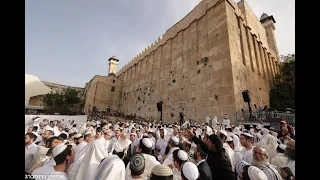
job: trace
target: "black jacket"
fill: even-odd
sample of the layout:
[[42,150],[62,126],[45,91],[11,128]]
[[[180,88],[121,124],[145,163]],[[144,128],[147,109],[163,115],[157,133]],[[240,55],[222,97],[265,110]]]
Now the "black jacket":
[[207,162],[205,161],[201,162],[198,166],[197,165],[198,169],[200,176],[198,179],[199,180],[212,180],[212,174],[209,166]]
[[[232,168],[230,160],[226,155],[226,154],[223,148],[223,152],[219,153],[209,151],[208,154],[206,161],[208,164],[210,168],[212,175],[212,180],[236,180],[236,178],[235,174],[232,170]],[[195,144],[202,144],[203,142],[195,136],[191,139],[193,140]]]

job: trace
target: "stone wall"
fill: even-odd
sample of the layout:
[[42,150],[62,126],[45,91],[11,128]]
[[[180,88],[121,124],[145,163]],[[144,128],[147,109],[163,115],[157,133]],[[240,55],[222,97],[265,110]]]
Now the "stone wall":
[[[120,96],[119,110],[127,114],[159,119],[156,103],[161,101],[165,104],[163,108],[163,121],[178,121],[180,112],[185,113],[185,119],[193,119],[203,123],[206,115],[215,116],[221,119],[224,113],[228,113],[231,120],[235,121],[235,112],[248,107],[243,102],[241,91],[247,89],[261,98],[266,105],[268,104],[269,81],[273,75],[271,57],[263,43],[267,42],[265,38],[265,31],[258,27],[250,27],[249,25],[257,23],[247,23],[239,8],[232,0],[202,0],[189,14],[171,28],[153,44],[140,53],[116,74],[123,83],[123,87]],[[260,100],[252,98],[253,104],[264,105]],[[247,22],[253,20],[248,12]],[[255,32],[262,34],[263,38],[259,38]],[[241,20],[239,22],[237,16],[241,16]],[[201,59],[207,57],[207,62]]]
[[[272,80],[277,71],[277,67],[275,65],[275,58],[273,57],[268,49],[267,41],[263,38],[259,38],[257,34],[258,33],[257,29],[251,28],[251,24],[258,24],[256,23],[246,23],[251,21],[249,20],[257,18],[249,16],[254,16],[246,12],[246,17],[234,2],[228,1],[228,5],[226,6],[228,23],[229,40],[231,53],[233,76],[234,89],[236,110],[241,113],[241,109],[248,111],[248,104],[244,102],[241,91],[248,89],[250,92],[252,110],[256,110],[254,104],[258,107],[263,107],[265,105],[269,105],[269,91]],[[250,12],[253,10],[245,8]],[[263,32],[264,30],[259,33]]]
[[[222,117],[224,113],[234,114],[234,107],[230,109],[230,105],[234,105],[233,83],[230,59],[228,36],[225,5],[226,1],[202,0],[188,15],[169,30],[151,46],[141,53],[121,69],[117,74],[123,82],[123,90],[120,101],[121,101],[120,110],[128,114],[135,114],[139,116],[158,118],[159,116],[156,105],[157,102],[163,101],[163,120],[166,121],[178,121],[180,111],[184,113],[186,119],[194,119],[200,122],[204,122],[204,117],[208,115]],[[209,58],[206,64],[200,60],[205,57]]]
[[[86,94],[85,100],[84,111],[86,113],[88,113],[89,109],[91,112],[94,106],[98,109],[101,110],[105,110],[109,107],[112,110],[117,110],[119,106],[119,96],[120,92],[121,84],[120,80],[115,77],[111,76],[99,76],[97,75],[93,77],[91,81],[87,83],[85,88]],[[112,87],[114,87],[114,92],[111,91]]]

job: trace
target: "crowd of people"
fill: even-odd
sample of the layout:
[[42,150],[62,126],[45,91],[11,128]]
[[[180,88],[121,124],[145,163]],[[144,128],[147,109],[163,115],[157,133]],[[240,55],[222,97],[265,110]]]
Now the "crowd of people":
[[231,125],[227,113],[220,124],[217,118],[206,117],[203,124],[187,121],[182,124],[158,122],[147,122],[127,120],[123,120],[116,122],[95,118],[86,122],[79,122],[70,120],[62,121],[50,121],[36,117],[32,119],[26,124],[25,147],[25,175],[30,179],[88,180],[215,180],[280,180],[295,179],[295,133],[293,128],[283,120],[279,125],[281,130],[277,133],[274,127],[265,127],[260,124],[246,128],[242,125]]

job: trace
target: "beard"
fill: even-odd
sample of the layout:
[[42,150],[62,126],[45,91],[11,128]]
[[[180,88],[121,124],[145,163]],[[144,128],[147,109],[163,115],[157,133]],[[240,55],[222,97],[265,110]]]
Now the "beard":
[[261,166],[262,166],[266,164],[268,161],[267,159],[261,160],[260,161],[253,158],[252,163],[253,166],[258,166],[256,167]]
[[295,160],[295,150],[289,149],[291,148],[286,148],[284,154],[286,156],[290,159],[293,160]]

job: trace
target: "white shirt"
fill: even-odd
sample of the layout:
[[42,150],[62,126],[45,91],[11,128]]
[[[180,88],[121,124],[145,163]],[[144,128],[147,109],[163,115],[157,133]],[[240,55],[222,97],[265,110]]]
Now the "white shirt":
[[31,167],[32,162],[34,157],[37,152],[38,148],[37,150],[37,145],[33,143],[25,147],[25,172],[29,172],[29,171]]
[[43,166],[38,168],[34,170],[32,174],[36,180],[68,180],[67,175],[65,172],[59,172],[55,171],[54,166],[50,165],[45,165]]
[[250,164],[252,164],[253,156],[253,149],[248,150],[244,149],[243,154],[243,160],[249,163]]
[[198,162],[197,162],[196,166],[197,166],[206,160],[204,159],[202,160]]

